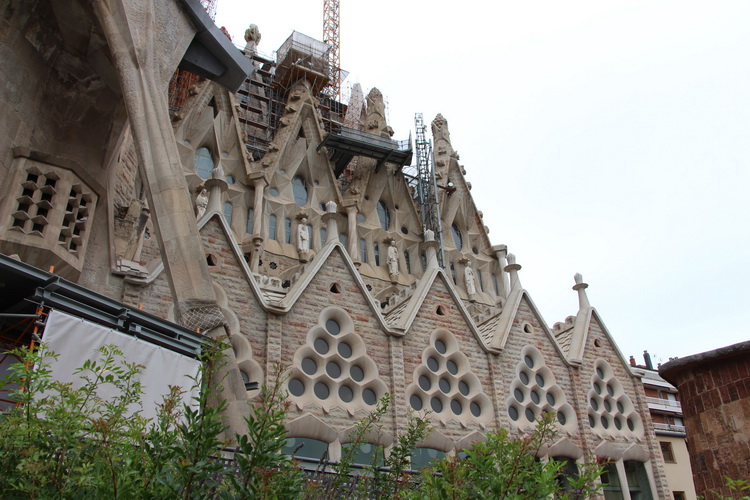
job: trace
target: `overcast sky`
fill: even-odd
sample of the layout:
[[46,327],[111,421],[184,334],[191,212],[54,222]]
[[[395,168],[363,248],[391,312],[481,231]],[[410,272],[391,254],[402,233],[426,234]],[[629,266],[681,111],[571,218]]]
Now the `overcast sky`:
[[[578,311],[573,275],[579,271],[590,286],[587,293],[626,357],[648,350],[657,361],[693,354],[750,339],[749,259],[750,117],[750,1],[485,1],[341,0],[341,66],[350,73],[348,82],[360,82],[366,91],[375,85],[385,94],[395,139],[406,139],[414,126],[414,113],[421,112],[428,123],[440,112],[448,119],[453,147],[460,153],[478,208],[483,211],[493,244],[505,243],[521,265],[520,278],[549,326]],[[322,40],[323,0],[218,0],[217,25],[226,27],[239,44],[249,23],[258,24],[262,35],[259,50],[269,53],[277,49],[293,29]]]

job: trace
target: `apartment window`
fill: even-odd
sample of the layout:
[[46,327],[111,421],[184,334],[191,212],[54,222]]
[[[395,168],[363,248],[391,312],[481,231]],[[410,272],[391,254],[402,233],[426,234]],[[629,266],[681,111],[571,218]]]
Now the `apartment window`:
[[615,462],[610,462],[605,464],[603,473],[601,477],[601,482],[606,485],[603,489],[604,496],[606,500],[621,500],[623,497],[618,473]]
[[676,463],[675,462],[672,446],[670,442],[660,442],[661,451],[665,462],[668,463]]
[[684,492],[680,491],[675,491],[674,490],[673,495],[674,500],[686,500],[687,497],[686,497]]
[[625,461],[624,464],[629,491],[632,500],[653,500],[647,474],[644,463],[636,461]]

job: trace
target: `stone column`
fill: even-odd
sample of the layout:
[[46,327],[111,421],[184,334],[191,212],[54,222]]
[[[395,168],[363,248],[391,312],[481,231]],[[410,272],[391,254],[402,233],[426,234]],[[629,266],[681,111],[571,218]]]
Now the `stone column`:
[[262,248],[263,241],[262,232],[263,223],[264,191],[268,183],[263,172],[254,172],[248,175],[248,182],[252,183],[254,187],[253,214],[253,233],[252,237],[253,243],[253,250],[250,263],[251,272],[258,273],[260,255]]
[[349,254],[356,265],[362,263],[359,257],[358,244],[357,218],[356,218],[358,213],[356,203],[344,205],[346,209],[348,226],[348,238]]
[[327,244],[339,241],[339,237],[338,226],[336,218],[337,214],[337,206],[335,202],[329,201],[326,205],[326,212],[323,217],[323,222],[326,223],[326,240],[325,244]]
[[497,275],[499,296],[504,299],[507,298],[510,288],[508,282],[508,276],[504,269],[507,265],[507,246],[503,244],[497,245],[491,247],[494,252],[499,264],[499,277]]

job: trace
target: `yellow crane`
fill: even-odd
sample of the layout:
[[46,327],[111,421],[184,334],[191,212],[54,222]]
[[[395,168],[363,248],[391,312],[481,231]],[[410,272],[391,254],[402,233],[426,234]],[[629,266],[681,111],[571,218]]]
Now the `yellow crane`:
[[323,41],[331,46],[328,57],[328,68],[329,84],[324,90],[325,94],[335,99],[340,100],[341,86],[341,77],[339,29],[340,29],[339,6],[339,0],[324,0]]

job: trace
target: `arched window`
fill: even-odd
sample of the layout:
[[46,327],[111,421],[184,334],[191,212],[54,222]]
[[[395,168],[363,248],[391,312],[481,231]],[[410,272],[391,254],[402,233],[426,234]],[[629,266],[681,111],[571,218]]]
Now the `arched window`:
[[366,263],[367,261],[367,247],[366,240],[364,239],[360,239],[360,259],[361,263]]
[[356,446],[356,447],[353,451],[353,463],[359,465],[365,465],[384,466],[384,449],[376,444],[364,443],[360,443],[356,445],[352,443],[344,443],[342,446],[342,454],[346,454]]
[[494,274],[491,275],[495,294],[497,296],[501,295],[500,294],[499,289],[497,276]]
[[328,451],[328,443],[312,438],[287,438],[285,446],[282,448],[281,453],[287,455],[292,455],[294,452],[294,457],[303,461],[310,461],[317,462],[325,458]]
[[483,284],[483,279],[481,270],[477,269],[476,271],[478,286],[479,284],[479,290],[483,292],[484,291]]
[[327,240],[327,232],[325,227],[321,227],[320,229],[321,245],[325,245],[325,244]]
[[339,235],[339,239],[341,243],[348,252],[348,237],[346,233],[342,233]]
[[454,263],[452,263],[450,264],[450,268],[452,279],[454,284],[457,284],[457,278],[456,271]]
[[461,250],[462,248],[462,237],[461,232],[457,225],[453,224],[451,228],[452,232],[453,239],[456,247],[456,249]]
[[287,218],[284,220],[285,228],[285,242],[287,243],[291,243],[292,239],[292,223],[291,219]]
[[427,261],[426,254],[424,253],[422,253],[420,257],[422,266],[422,270],[423,272],[426,270],[427,266]]
[[390,226],[390,215],[388,209],[383,201],[379,201],[377,205],[377,211],[381,226],[383,230],[388,230]]
[[292,183],[293,191],[295,202],[300,207],[304,206],[307,202],[308,198],[308,194],[306,186],[305,181],[302,177],[298,176],[293,178]]
[[253,234],[254,214],[254,209],[252,208],[248,208],[247,213],[247,219],[246,232],[249,234]]
[[206,147],[201,147],[196,151],[194,159],[194,165],[196,173],[203,179],[207,179],[211,177],[214,168],[214,164],[211,151]]
[[430,465],[434,460],[442,460],[445,456],[444,452],[431,448],[416,448],[411,456],[411,466],[412,470],[420,470]]
[[269,237],[268,235],[269,240],[275,240],[276,238],[277,223],[277,219],[276,215],[271,214],[270,216],[269,214]]
[[408,251],[404,251],[404,259],[406,267],[406,270],[407,274],[411,274],[411,267],[410,256]]
[[228,225],[231,225],[232,220],[233,206],[231,202],[225,202],[224,204],[223,211],[225,219]]
[[379,243],[375,242],[373,244],[375,266],[380,266]]

